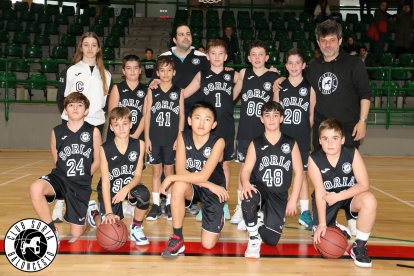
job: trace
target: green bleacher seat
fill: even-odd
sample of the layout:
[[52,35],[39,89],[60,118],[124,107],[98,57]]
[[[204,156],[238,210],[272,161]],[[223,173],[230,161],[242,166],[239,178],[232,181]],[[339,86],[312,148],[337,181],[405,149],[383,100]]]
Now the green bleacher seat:
[[8,79],[8,88],[16,89],[16,80],[17,79],[15,74],[14,73],[10,71],[6,74],[7,73],[3,71],[1,72],[0,73],[0,86],[1,88],[5,88],[6,84],[6,79]]
[[8,31],[2,30],[0,32],[0,43],[8,43],[9,41],[9,35]]
[[102,51],[104,60],[115,60],[115,50],[114,48],[104,47]]
[[211,39],[220,38],[220,29],[218,28],[208,28],[206,32],[206,36],[207,40]]
[[279,53],[275,51],[271,51],[270,53],[269,51],[269,58],[267,62],[268,65],[275,66],[279,64],[280,62]]
[[35,45],[46,46],[50,46],[50,37],[47,35],[39,34],[35,34],[34,39],[34,40],[33,44]]
[[113,36],[111,35],[106,38],[104,43],[104,47],[113,48],[119,48],[120,46],[121,45],[119,36]]
[[29,97],[29,100],[32,100],[33,95],[32,90],[41,90],[43,91],[44,99],[47,100],[47,84],[43,82],[47,80],[46,76],[42,74],[32,74],[26,79],[30,81],[29,83],[25,85],[26,90],[27,89]]
[[65,17],[71,16],[75,16],[75,7],[71,6],[66,6],[64,5],[62,6],[61,15]]
[[256,20],[255,25],[256,30],[269,30],[269,24],[265,18],[260,18]]
[[115,12],[113,7],[104,7],[102,11],[102,15],[103,15],[110,18],[114,18],[115,16]]
[[404,53],[400,55],[399,60],[399,65],[405,67],[414,67],[414,54],[406,53]]
[[296,18],[296,13],[294,12],[284,12],[283,15],[283,19],[285,22],[289,22],[288,21]]
[[76,47],[76,36],[72,35],[73,34],[63,33],[60,39],[59,45],[61,46],[72,47]]
[[314,22],[310,22],[306,24],[304,24],[304,31],[306,32],[310,32],[308,33],[312,32],[314,33],[316,28],[316,24]]
[[[44,74],[52,73],[56,75],[56,78],[54,79],[59,79],[59,64],[57,63],[46,62],[49,60],[43,60],[43,62],[41,62],[41,66],[40,71],[43,75]],[[67,58],[68,57],[64,58],[67,59]],[[54,46],[57,47],[59,46]]]
[[30,7],[30,11],[36,14],[42,14],[46,11],[45,10],[44,4],[37,3],[33,3],[33,1]]
[[45,26],[52,23],[53,21],[53,16],[50,15],[45,13],[40,13],[42,14],[38,14],[37,20],[37,24],[45,24]]
[[361,22],[354,22],[352,28],[353,32],[357,32],[361,33],[363,32],[367,32],[367,27],[365,23]]
[[250,20],[250,15],[249,11],[247,11],[239,10],[237,14],[237,20],[246,20],[246,19]]
[[361,23],[362,22],[366,24],[370,24],[372,23],[374,18],[372,14],[363,14],[361,19]]
[[312,49],[311,42],[309,40],[303,39],[305,40],[301,40],[297,41],[297,48],[301,49],[304,52],[308,52],[312,51]]
[[89,29],[90,32],[93,32],[100,37],[103,37],[105,35],[104,31],[104,27],[100,25],[96,25],[96,24],[92,26]]
[[243,19],[238,21],[238,28],[239,30],[248,29],[252,28],[252,23],[250,19]]
[[305,40],[306,38],[305,32],[301,30],[297,30],[292,32],[292,40],[295,42],[302,41],[300,40]]
[[243,50],[246,52],[248,52],[253,41],[254,40],[243,40],[242,43]]
[[49,4],[47,4],[45,12],[46,15],[51,16],[56,16],[60,15],[60,12],[59,5]]
[[299,16],[299,21],[304,24],[308,24],[312,22],[314,22],[313,16],[307,13],[303,12],[301,12]]
[[38,45],[27,45],[25,49],[25,57],[28,58],[42,58],[42,46]]
[[109,17],[102,15],[99,16],[95,18],[95,22],[93,22],[97,25],[100,25],[104,27],[109,27],[110,23]]
[[277,30],[275,33],[274,39],[277,41],[290,40],[289,34],[287,30]]
[[16,32],[13,37],[12,42],[16,44],[29,44],[30,42],[30,34],[25,32]]
[[83,27],[84,26],[78,23],[77,24],[75,23],[76,24],[71,24],[68,26],[67,33],[74,36],[81,36],[84,32]]
[[20,72],[29,74],[29,71],[30,67],[28,63],[24,60],[15,60],[17,61],[12,61],[10,64],[10,70],[13,72]]
[[20,21],[16,20],[8,20],[6,24],[6,31],[11,32],[22,32],[23,30],[23,25]]
[[[96,15],[96,7],[94,6],[90,6],[84,10],[83,15],[86,16],[91,17],[95,17]],[[122,15],[122,11],[124,8],[121,9],[121,13]]]
[[255,31],[252,29],[244,29],[241,31],[240,38],[243,40],[251,40],[255,39]]
[[41,34],[42,32],[42,30],[41,25],[37,24],[26,24],[26,30],[24,30],[28,33]]
[[272,32],[269,30],[259,30],[258,35],[258,39],[264,41],[271,40],[273,35],[272,36]]
[[305,53],[304,51],[305,58],[305,62],[308,63],[313,59],[313,53],[310,51],[306,51]]
[[2,18],[7,21],[12,20],[16,20],[18,19],[17,12],[13,10],[9,9],[11,10],[3,10],[2,14]]
[[88,26],[89,28],[91,20],[91,19],[87,14],[83,14],[79,16],[77,16],[75,23],[83,27],[84,26]]
[[25,22],[34,22],[35,20],[35,15],[34,13],[30,11],[25,11],[27,12],[22,12],[19,18],[20,21]]
[[234,12],[231,10],[224,10],[222,13],[222,18],[223,20],[229,18],[235,20]]
[[14,10],[17,11],[21,12],[25,12],[29,10],[29,7],[28,2],[18,1],[16,2],[15,2],[14,6]]
[[117,17],[115,21],[115,24],[118,25],[125,27],[128,27],[129,25],[129,19],[127,17],[123,16],[122,17],[121,15]]
[[279,41],[279,51],[282,52],[286,52],[290,50],[292,47],[293,49],[293,42],[290,40],[281,40],[283,41]]
[[389,72],[388,70],[380,69],[378,70],[374,70],[371,75],[371,79],[374,80],[388,80],[389,76]]
[[266,20],[265,13],[264,11],[254,11],[252,15],[252,19],[255,21],[259,20],[264,19]]
[[295,19],[293,19],[289,21],[288,20],[287,29],[288,30],[292,31],[301,30],[301,27],[300,22]]
[[122,16],[124,16],[131,19],[132,18],[134,17],[133,8],[122,8],[120,14]]
[[348,13],[347,12],[345,21],[349,23],[353,24],[357,22],[358,22],[358,14],[354,13]]
[[50,54],[50,58],[55,59],[67,59],[68,57],[68,47],[64,45],[56,45],[52,48],[52,52]]
[[60,35],[59,26],[60,25],[54,24],[47,24],[46,26],[45,24],[44,30],[44,34],[47,35],[58,35],[58,36]]
[[54,24],[67,26],[68,24],[69,26],[69,20],[67,16],[62,15],[60,16],[55,17]]
[[3,0],[1,1],[0,2],[0,10],[10,10],[12,7],[12,2],[9,0]]
[[281,19],[282,17],[281,13],[277,12],[269,12],[268,17],[269,22],[273,22],[273,20],[277,19]]
[[380,58],[380,64],[383,66],[394,66],[395,64],[395,58],[393,54],[389,53],[384,53]]
[[276,19],[272,21],[271,22],[271,26],[272,30],[285,30],[286,28],[285,29],[285,24],[283,20],[284,19],[279,18],[277,19]]

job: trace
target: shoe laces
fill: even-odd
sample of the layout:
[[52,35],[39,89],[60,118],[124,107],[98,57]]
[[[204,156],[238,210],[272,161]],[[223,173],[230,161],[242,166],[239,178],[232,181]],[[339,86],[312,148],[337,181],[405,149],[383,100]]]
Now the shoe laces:
[[362,241],[355,241],[355,245],[354,248],[356,248],[358,253],[358,255],[365,257],[368,257],[367,249],[366,244]]
[[168,248],[170,248],[174,249],[177,245],[178,244],[180,243],[181,239],[181,238],[176,235],[173,235],[173,236],[169,238],[168,244]]

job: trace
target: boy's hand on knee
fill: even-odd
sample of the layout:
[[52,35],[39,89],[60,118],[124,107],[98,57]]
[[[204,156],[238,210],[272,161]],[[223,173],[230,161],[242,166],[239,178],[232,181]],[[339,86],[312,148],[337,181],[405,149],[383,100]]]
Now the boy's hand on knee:
[[241,199],[243,200],[248,199],[253,197],[253,196],[252,192],[257,193],[257,189],[254,187],[252,187],[254,186],[250,184],[248,185],[243,187],[243,189],[241,195]]
[[228,200],[229,196],[227,190],[223,187],[213,184],[210,187],[209,185],[209,190],[213,193],[218,196],[220,202],[224,202]]

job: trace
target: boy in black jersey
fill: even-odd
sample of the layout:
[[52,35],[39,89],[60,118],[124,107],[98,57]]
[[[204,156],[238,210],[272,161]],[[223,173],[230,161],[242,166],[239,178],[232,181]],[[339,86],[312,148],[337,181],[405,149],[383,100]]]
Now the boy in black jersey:
[[[264,104],[261,110],[261,121],[264,125],[265,129],[264,133],[251,142],[248,149],[246,159],[241,175],[241,179],[243,187],[242,194],[242,206],[243,216],[249,235],[248,247],[245,253],[245,257],[250,258],[260,258],[260,251],[262,240],[269,245],[277,245],[283,230],[286,215],[290,216],[296,214],[296,205],[301,188],[303,173],[303,167],[298,146],[294,139],[284,134],[280,131],[280,125],[283,120],[283,107],[277,102],[271,101]],[[288,190],[291,185],[292,175],[293,171],[295,175],[292,192],[288,201]]]
[[51,133],[51,152],[55,166],[50,174],[43,176],[31,184],[30,189],[30,194],[33,207],[40,219],[47,223],[57,233],[57,229],[52,221],[51,214],[48,205],[56,199],[64,199],[66,203],[66,211],[64,218],[70,225],[70,230],[72,237],[68,242],[74,242],[82,235],[86,228],[85,225],[87,218],[88,203],[92,190],[91,186],[92,176],[99,166],[99,147],[101,144],[101,134],[97,128],[84,121],[88,112],[89,104],[89,100],[82,94],[78,92],[72,92],[64,99],[64,111],[68,116],[68,120],[53,129]]
[[[148,48],[146,49],[145,50],[145,59],[142,60],[142,62],[154,63],[157,61],[153,58],[154,56],[153,49],[149,48]],[[144,65],[145,75],[148,80],[149,80],[152,78],[155,65],[156,64],[146,64]]]
[[[153,182],[152,190],[153,204],[147,216],[146,220],[157,220],[161,213],[159,188],[161,184],[161,177],[164,164],[164,172],[165,176],[173,174],[173,168],[178,135],[184,128],[184,98],[181,91],[177,86],[173,85],[172,80],[175,73],[174,63],[171,57],[163,56],[158,59],[156,66],[156,72],[161,82],[157,89],[149,89],[146,103],[147,109],[145,117],[145,145],[149,163],[152,164],[153,172],[152,178]],[[166,199],[167,219],[171,221],[171,195],[169,194]]]
[[[144,104],[147,93],[147,88],[144,84],[140,83],[139,78],[141,73],[140,60],[138,56],[134,55],[126,55],[123,59],[122,70],[125,80],[119,83],[114,85],[109,96],[108,105],[108,114],[116,107],[126,107],[130,110],[132,117],[132,127],[129,135],[133,138],[144,140],[144,119],[143,119],[145,111]],[[114,138],[114,133],[109,128],[106,141],[113,140]]]
[[[233,94],[233,87],[237,80],[239,74],[234,71],[226,71],[224,67],[224,62],[227,57],[226,43],[222,40],[218,39],[210,39],[207,45],[207,57],[210,62],[211,67],[207,70],[202,70],[197,74],[189,85],[183,90],[183,94],[186,99],[201,89],[203,100],[211,104],[215,107],[217,114],[217,126],[212,133],[223,138],[226,143],[223,164],[223,168],[226,178],[226,187],[228,190],[231,178],[230,169],[230,163],[234,158],[234,134],[235,136],[233,109],[234,110],[233,102],[235,98]],[[225,219],[230,219],[230,213],[226,202],[224,208]],[[202,217],[200,212],[197,216],[197,220],[201,221]]]
[[372,263],[370,258],[367,253],[366,244],[375,221],[377,203],[374,195],[369,190],[369,180],[367,171],[362,158],[358,150],[353,147],[344,146],[345,141],[345,137],[341,123],[335,119],[327,119],[320,124],[319,131],[319,139],[322,149],[312,153],[309,159],[309,174],[315,190],[312,196],[314,230],[314,242],[319,243],[321,237],[325,235],[327,226],[335,226],[337,213],[343,209],[356,219],[357,217],[357,228],[356,239],[350,252],[355,264],[360,267],[371,267]]
[[[274,100],[272,88],[274,82],[279,76],[279,74],[266,68],[265,64],[269,58],[267,50],[267,46],[264,42],[256,40],[252,43],[250,47],[248,58],[253,67],[241,70],[236,84],[234,88],[234,97],[236,98],[240,95],[241,106],[240,107],[240,117],[237,134],[236,160],[241,163],[240,173],[243,169],[248,147],[252,140],[263,133],[264,128],[261,122],[261,109],[264,103]],[[241,181],[239,176],[238,187],[238,204],[235,213],[231,219],[231,224],[239,224],[242,220],[240,193],[242,189]]]
[[299,147],[304,168],[304,173],[302,186],[300,194],[300,210],[299,223],[309,228],[312,227],[312,218],[309,209],[309,198],[307,176],[307,163],[310,151],[311,139],[311,128],[313,124],[313,114],[316,101],[316,97],[315,92],[308,81],[303,77],[302,72],[305,68],[306,64],[303,52],[297,48],[293,48],[288,51],[286,55],[286,68],[290,76],[281,83],[282,89],[275,93],[275,100],[281,103],[284,108],[284,120],[281,126],[281,132],[295,139]]
[[223,206],[224,202],[228,199],[228,195],[225,185],[225,178],[222,165],[223,155],[225,144],[224,139],[211,134],[211,130],[215,128],[217,124],[216,119],[216,113],[214,108],[211,104],[204,102],[198,102],[192,108],[189,115],[188,122],[193,131],[185,131],[180,134],[178,138],[176,165],[176,175],[167,176],[163,182],[160,191],[165,194],[168,189],[172,190],[172,196],[173,236],[169,239],[168,246],[162,251],[162,257],[169,258],[175,257],[185,251],[184,240],[182,230],[185,211],[185,203],[190,204],[201,200],[202,205],[202,224],[201,241],[204,248],[210,249],[214,247],[218,240],[224,223]]

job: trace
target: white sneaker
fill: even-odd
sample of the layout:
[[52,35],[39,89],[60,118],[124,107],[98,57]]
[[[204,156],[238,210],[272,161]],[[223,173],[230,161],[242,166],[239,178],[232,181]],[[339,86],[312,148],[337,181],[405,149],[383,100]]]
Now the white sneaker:
[[135,227],[132,225],[130,225],[130,236],[131,240],[135,241],[136,245],[147,245],[149,244],[149,240],[148,239],[145,235],[143,231],[144,227],[143,226],[139,227]]
[[260,258],[260,253],[261,245],[262,241],[260,236],[258,235],[254,236],[249,237],[248,246],[245,252],[245,257],[248,258]]
[[95,222],[93,213],[96,211],[99,212],[98,210],[98,206],[95,200],[90,200],[89,203],[87,214],[88,218],[88,222],[89,224],[92,228],[96,228],[96,222]]
[[244,220],[243,219],[238,223],[237,228],[239,231],[246,231],[247,229],[246,225]]
[[52,214],[52,218],[53,222],[63,222],[63,214],[64,200],[56,200],[56,203]]
[[236,208],[234,214],[231,218],[230,223],[233,224],[238,224],[243,220],[243,216],[242,212],[241,205],[236,205]]
[[336,223],[336,227],[337,227],[344,232],[347,237],[347,239],[350,239],[352,237],[351,232],[349,228],[343,225],[338,223],[337,221]]
[[355,219],[352,219],[348,220],[348,227],[350,231],[353,236],[356,236],[357,229],[356,225],[356,221]]

